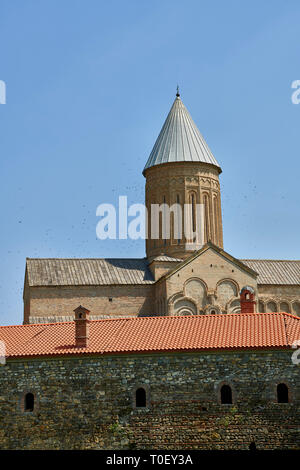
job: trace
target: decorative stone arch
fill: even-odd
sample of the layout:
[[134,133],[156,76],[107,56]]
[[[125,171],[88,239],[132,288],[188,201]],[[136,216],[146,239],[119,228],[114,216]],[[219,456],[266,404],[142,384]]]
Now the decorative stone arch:
[[237,281],[231,278],[225,277],[227,278],[223,278],[218,281],[216,285],[216,288],[222,283],[225,281],[229,281],[233,283],[235,286],[237,290],[237,296],[238,296],[240,289],[239,285]]
[[[236,402],[236,391],[234,386],[231,381],[230,381],[227,379],[216,384],[215,387],[217,394],[217,401],[220,405],[225,406],[233,406]],[[232,404],[222,404],[221,399],[221,390],[224,385],[227,386],[229,386],[231,389],[232,400]]]
[[[271,298],[265,301],[265,309],[266,313],[278,312],[278,303],[275,299]],[[273,308],[272,310],[271,304],[275,305],[275,311]]]
[[[183,290],[184,296],[191,299],[195,302],[196,302],[199,307],[200,308],[204,308],[207,303],[208,293],[208,287],[206,283],[203,279],[193,276],[185,281],[184,283]],[[194,284],[194,288],[193,289],[192,284]],[[190,289],[189,287],[190,284]]]
[[[292,306],[290,301],[286,300],[281,300],[279,303],[279,311],[282,312],[291,313],[292,311]],[[285,308],[285,304],[288,308],[286,310]]]
[[241,312],[240,299],[239,297],[232,297],[228,302],[226,305],[226,312],[229,313],[239,313]]
[[[216,287],[217,298],[220,304],[221,304],[223,300],[224,306],[228,303],[230,299],[238,297],[239,291],[239,284],[234,280],[230,278],[223,278],[217,282]],[[223,283],[224,287],[226,284],[231,288],[231,292],[228,292],[229,296],[226,297],[220,290],[220,289]]]
[[197,202],[199,203],[199,195],[196,189],[191,188],[189,189],[188,190],[188,201],[190,204],[191,200],[191,196],[194,196],[195,197]]
[[175,301],[173,307],[174,315],[196,315],[198,312],[197,306],[193,299],[187,297],[183,297]]
[[176,316],[184,316],[195,315],[194,309],[193,311],[190,307],[184,306],[175,313]]
[[209,304],[208,306],[207,304],[204,310],[204,313],[207,314],[220,314],[222,313],[222,309],[220,305],[215,305]]
[[294,315],[300,316],[300,301],[293,301],[292,304],[292,310],[291,310]]
[[184,297],[184,292],[182,291],[178,291],[180,292],[177,292],[169,297],[168,301],[168,305],[174,304],[178,299]]
[[181,298],[185,297],[184,296],[183,291],[179,291],[181,292],[178,292],[169,297],[169,299],[167,299],[167,314],[170,315],[174,315],[174,303]]
[[185,293],[186,285],[191,281],[197,281],[203,284],[206,290],[207,291],[208,291],[208,287],[206,282],[203,279],[196,276],[193,276],[189,278],[184,282],[183,288],[183,292]]

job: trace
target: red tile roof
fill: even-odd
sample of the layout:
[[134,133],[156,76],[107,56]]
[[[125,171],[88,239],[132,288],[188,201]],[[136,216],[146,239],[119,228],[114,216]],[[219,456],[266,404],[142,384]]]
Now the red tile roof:
[[16,357],[91,354],[103,354],[135,352],[218,350],[258,348],[284,348],[291,347],[293,341],[300,339],[300,318],[287,313],[256,313],[254,314],[239,314],[157,317],[98,320],[90,322],[90,339],[88,348],[79,348],[75,346],[75,322],[6,326],[0,327],[0,340],[5,341],[7,358]]

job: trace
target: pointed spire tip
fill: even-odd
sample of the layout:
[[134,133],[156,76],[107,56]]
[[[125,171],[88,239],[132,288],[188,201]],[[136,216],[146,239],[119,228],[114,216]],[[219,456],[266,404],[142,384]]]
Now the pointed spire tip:
[[177,86],[176,93],[176,97],[180,97],[179,88],[178,84]]

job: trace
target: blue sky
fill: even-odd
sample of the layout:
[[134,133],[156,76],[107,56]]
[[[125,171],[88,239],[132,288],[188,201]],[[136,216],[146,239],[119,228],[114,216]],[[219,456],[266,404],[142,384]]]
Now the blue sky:
[[26,257],[144,257],[144,241],[101,241],[96,239],[96,207],[102,202],[115,203],[119,195],[127,195],[129,202],[144,202],[144,180],[142,170],[175,96],[176,84],[180,85],[182,99],[223,169],[221,177],[225,250],[238,258],[258,258],[299,259],[299,169],[299,138],[300,106],[291,103],[291,82],[300,78],[300,53],[299,30],[300,5],[298,1],[156,1],[46,0],[42,1],[0,0],[0,77],[7,85],[7,105],[0,105],[1,230],[0,235],[0,324],[22,323],[22,295]]

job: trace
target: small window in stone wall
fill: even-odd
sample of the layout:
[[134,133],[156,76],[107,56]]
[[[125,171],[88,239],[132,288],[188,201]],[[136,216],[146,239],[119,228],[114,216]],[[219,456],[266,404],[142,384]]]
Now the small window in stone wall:
[[228,385],[223,385],[221,388],[220,392],[221,394],[221,404],[232,404],[232,391],[230,386]]
[[34,410],[34,397],[33,393],[29,392],[30,393],[26,393],[26,394],[24,397],[24,411],[27,412],[33,412]]
[[141,408],[146,407],[146,390],[143,388],[141,387],[137,389],[135,393],[135,405],[137,408]]
[[288,403],[289,401],[289,396],[288,398],[289,393],[288,392],[288,388],[286,384],[282,383],[281,383],[277,385],[277,402],[280,403]]

